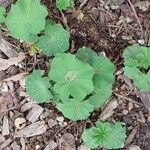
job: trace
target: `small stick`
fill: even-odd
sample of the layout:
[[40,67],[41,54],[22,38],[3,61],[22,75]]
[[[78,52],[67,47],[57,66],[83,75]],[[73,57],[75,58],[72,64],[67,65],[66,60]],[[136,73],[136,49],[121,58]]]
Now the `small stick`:
[[142,36],[143,38],[144,33],[141,23],[135,9],[130,0],[128,0],[128,2],[130,5],[134,13],[134,15],[141,29]]
[[87,5],[85,4],[90,0],[83,0],[83,1],[80,5],[78,10],[80,10],[85,6],[83,5]]

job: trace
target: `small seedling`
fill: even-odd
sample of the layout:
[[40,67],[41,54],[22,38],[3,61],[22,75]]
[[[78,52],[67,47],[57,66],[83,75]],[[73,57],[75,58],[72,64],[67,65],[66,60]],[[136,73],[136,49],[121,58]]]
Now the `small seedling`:
[[83,132],[82,137],[83,140],[85,145],[88,147],[93,149],[99,147],[103,147],[107,149],[114,149],[123,148],[126,137],[126,131],[124,127],[123,128],[120,122],[116,122],[115,124],[107,122],[103,123],[98,121],[95,126],[94,126],[89,129],[87,129]]

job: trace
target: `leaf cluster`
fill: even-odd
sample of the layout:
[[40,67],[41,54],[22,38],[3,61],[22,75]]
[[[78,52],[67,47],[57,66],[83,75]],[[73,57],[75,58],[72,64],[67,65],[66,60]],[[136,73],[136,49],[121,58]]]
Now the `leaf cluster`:
[[[75,55],[69,54],[63,53],[65,54],[59,54],[52,60],[48,75],[47,77],[42,77],[39,71],[33,71],[33,73],[27,77],[26,82],[27,93],[32,97],[38,102],[46,102],[51,99],[56,103],[56,107],[64,114],[64,116],[72,120],[80,120],[87,119],[91,112],[96,108],[102,107],[111,95],[112,90],[112,86],[114,82],[114,76],[113,74],[115,70],[114,66],[107,57],[99,56],[93,51],[88,48],[80,48]],[[57,94],[57,99],[56,97]]]
[[120,122],[116,122],[115,124],[107,122],[103,123],[104,122],[97,121],[95,126],[94,126],[89,129],[87,129],[83,132],[82,137],[83,140],[85,145],[90,148],[97,148],[99,146],[103,147],[107,149],[114,149],[123,148],[125,139],[126,139],[126,131],[124,127],[123,128]]
[[125,64],[124,70],[124,74],[128,77],[134,81],[134,83],[139,90],[144,91],[150,91],[150,58],[150,47],[148,47],[142,46],[138,44],[135,44],[126,48],[123,55],[124,59],[124,66]]

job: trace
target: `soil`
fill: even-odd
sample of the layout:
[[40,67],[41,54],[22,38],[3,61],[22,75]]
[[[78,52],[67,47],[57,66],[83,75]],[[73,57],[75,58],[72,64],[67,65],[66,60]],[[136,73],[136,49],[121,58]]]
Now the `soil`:
[[[88,0],[82,8],[81,7],[84,0],[75,0],[75,7],[61,13],[55,8],[55,1],[51,0],[42,0],[42,4],[46,6],[49,13],[49,17],[62,24],[71,34],[70,45],[70,52],[75,53],[78,48],[85,46],[94,50],[95,52],[104,54],[117,66],[116,75],[116,82],[113,89],[113,94],[110,100],[115,100],[119,101],[119,105],[113,110],[114,112],[107,120],[112,122],[121,121],[127,129],[127,139],[124,147],[122,150],[130,149],[130,145],[136,145],[142,150],[150,150],[150,110],[145,103],[145,99],[142,99],[135,91],[132,82],[125,78],[122,74],[123,61],[122,54],[125,48],[133,43],[138,42],[147,46],[150,46],[150,6],[144,11],[135,6],[142,0],[103,0]],[[44,110],[41,115],[46,117],[39,117],[36,121],[45,121],[45,123],[52,125],[50,121],[56,122],[53,127],[48,128],[47,131],[39,135],[27,138],[14,138],[15,127],[14,123],[16,118],[21,117],[26,118],[26,125],[33,124],[27,118],[30,108],[26,111],[22,111],[22,106],[29,101],[24,97],[19,95],[21,91],[23,95],[21,83],[22,82],[18,81],[13,83],[13,89],[10,82],[6,85],[11,89],[17,100],[15,103],[15,109],[8,110],[4,116],[7,116],[10,124],[10,131],[8,135],[1,135],[0,138],[0,145],[1,143],[1,136],[6,140],[11,139],[13,140],[3,149],[13,149],[12,143],[17,142],[16,146],[23,147],[23,142],[26,146],[25,150],[44,150],[51,140],[57,144],[55,149],[68,150],[62,146],[63,137],[66,133],[70,133],[73,137],[73,141],[75,145],[75,149],[77,149],[81,146],[83,142],[81,138],[81,135],[85,127],[90,127],[100,118],[101,114],[108,104],[101,109],[95,110],[87,120],[75,122],[65,119],[61,122],[56,119],[57,117],[64,116],[59,112],[58,112],[54,105],[50,103],[39,104]],[[24,44],[14,39],[4,32],[3,37],[11,44],[13,48],[19,49],[27,55],[21,67],[11,66],[6,71],[2,71],[0,75],[2,81],[7,75],[7,78],[23,72],[30,72],[35,68],[37,68],[47,72],[49,67],[50,59],[41,54],[37,54],[34,56],[29,56],[29,48]],[[0,123],[1,128],[3,124],[3,117]],[[8,57],[2,54],[3,59]],[[74,150],[72,146],[69,150]],[[100,150],[103,148],[98,148],[95,150]],[[50,114],[46,116],[46,112]],[[9,10],[10,3],[8,7]]]

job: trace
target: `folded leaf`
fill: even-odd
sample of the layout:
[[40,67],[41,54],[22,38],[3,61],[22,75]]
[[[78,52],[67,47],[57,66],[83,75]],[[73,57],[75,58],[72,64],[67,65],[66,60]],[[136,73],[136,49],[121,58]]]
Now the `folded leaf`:
[[93,64],[94,59],[98,56],[94,51],[89,48],[83,47],[84,48],[79,48],[77,51],[76,56],[78,59],[91,65]]
[[68,50],[69,46],[69,40],[70,36],[69,32],[64,29],[61,25],[62,24],[57,24],[47,23],[46,28],[44,32],[44,35],[39,38],[39,41],[37,45],[38,45],[39,49],[41,49],[44,54],[48,56],[52,56],[58,54],[58,53],[62,53]]

